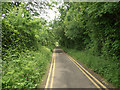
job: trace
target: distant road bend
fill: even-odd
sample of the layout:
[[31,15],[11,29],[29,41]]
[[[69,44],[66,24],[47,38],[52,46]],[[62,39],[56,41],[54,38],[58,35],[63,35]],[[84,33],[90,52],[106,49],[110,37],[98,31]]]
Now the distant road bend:
[[75,60],[64,52],[63,50],[57,47],[54,51],[52,57],[51,63],[49,71],[46,82],[45,88],[99,88],[97,89],[106,88],[107,90],[107,86],[99,80],[96,77],[96,76],[91,73],[85,68]]

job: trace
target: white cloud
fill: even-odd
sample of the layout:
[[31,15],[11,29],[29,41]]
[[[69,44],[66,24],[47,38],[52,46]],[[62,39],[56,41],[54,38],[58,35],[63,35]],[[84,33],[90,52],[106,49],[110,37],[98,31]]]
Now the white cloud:
[[40,16],[39,15],[39,19],[41,17],[45,18],[48,22],[55,19],[56,17],[57,19],[60,15],[59,10],[58,12],[58,7],[62,5],[63,4],[63,0],[46,0],[50,3],[52,2],[50,1],[58,2],[58,5],[54,5],[56,6],[51,9],[48,8],[48,6],[45,10],[47,13],[42,12]]

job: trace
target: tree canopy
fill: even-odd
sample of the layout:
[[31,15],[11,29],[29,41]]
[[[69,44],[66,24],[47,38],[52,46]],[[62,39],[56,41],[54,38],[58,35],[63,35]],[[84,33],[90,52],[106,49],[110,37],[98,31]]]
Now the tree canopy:
[[63,46],[70,48],[75,48],[81,50],[88,50],[92,53],[97,55],[104,56],[107,58],[111,58],[111,57],[115,60],[116,60],[120,59],[120,39],[119,34],[120,36],[120,29],[119,31],[120,25],[120,9],[119,11],[120,6],[120,2],[111,3],[109,2],[100,2],[102,3],[96,2],[88,2],[90,3],[84,2],[75,3],[69,2],[71,3],[65,3],[59,8],[60,14],[61,12],[60,20],[58,21],[55,20],[53,26],[54,30],[58,36],[60,45]]

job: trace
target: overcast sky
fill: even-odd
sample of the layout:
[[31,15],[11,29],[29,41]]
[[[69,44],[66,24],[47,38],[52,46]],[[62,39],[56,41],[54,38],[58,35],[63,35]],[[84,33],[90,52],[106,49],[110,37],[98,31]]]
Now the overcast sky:
[[52,10],[48,8],[44,10],[48,13],[41,12],[43,13],[38,17],[41,17],[45,18],[48,22],[55,19],[55,16],[57,19],[60,15],[59,10],[58,12],[58,7],[62,5],[63,4],[63,0],[46,0],[49,1],[51,4],[51,1],[55,1],[58,2],[58,5],[54,5],[56,6],[52,8]]

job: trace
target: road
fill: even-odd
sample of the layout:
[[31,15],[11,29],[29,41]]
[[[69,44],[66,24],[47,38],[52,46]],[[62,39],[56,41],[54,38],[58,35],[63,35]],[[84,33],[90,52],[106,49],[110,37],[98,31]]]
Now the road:
[[100,88],[98,89],[102,88],[106,88],[107,86],[99,80],[91,73],[85,68],[75,60],[64,52],[62,49],[58,48],[56,50],[55,48],[52,56],[52,58],[51,63],[49,71],[46,82],[45,88]]

